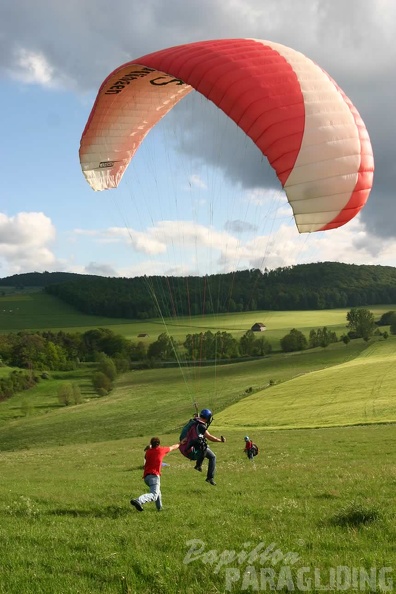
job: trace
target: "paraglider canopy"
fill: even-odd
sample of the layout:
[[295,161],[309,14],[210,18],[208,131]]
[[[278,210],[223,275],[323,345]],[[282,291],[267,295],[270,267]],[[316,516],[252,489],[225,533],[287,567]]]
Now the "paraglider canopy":
[[341,226],[356,216],[366,202],[372,186],[374,165],[371,145],[366,128],[357,110],[329,75],[303,54],[278,43],[254,39],[226,39],[192,43],[160,50],[122,65],[108,76],[101,87],[81,139],[80,158],[83,173],[94,191],[117,187],[132,157],[151,128],[188,93],[194,89],[211,101],[239,126],[253,141],[274,169],[291,205],[297,227],[301,233],[326,230]]

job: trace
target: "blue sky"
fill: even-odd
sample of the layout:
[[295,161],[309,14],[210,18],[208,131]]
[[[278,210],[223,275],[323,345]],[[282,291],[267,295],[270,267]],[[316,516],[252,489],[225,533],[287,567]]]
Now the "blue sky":
[[[2,118],[0,216],[0,277],[31,271],[71,271],[112,276],[132,276],[144,274],[209,273],[256,267],[267,268],[324,260],[396,266],[394,140],[396,129],[394,114],[396,8],[393,0],[302,0],[297,3],[286,0],[243,0],[223,1],[167,0],[166,7],[155,1],[116,1],[110,15],[103,0],[74,0],[63,6],[48,0],[16,0],[10,7],[0,6],[0,103]],[[81,173],[78,156],[80,138],[100,84],[114,68],[145,53],[180,43],[220,37],[254,37],[276,41],[300,50],[326,69],[354,102],[368,127],[374,150],[376,169],[374,189],[361,215],[337,231],[300,236],[295,228],[289,207],[272,171],[243,136],[200,98],[187,98],[147,136],[117,190],[93,193]]]

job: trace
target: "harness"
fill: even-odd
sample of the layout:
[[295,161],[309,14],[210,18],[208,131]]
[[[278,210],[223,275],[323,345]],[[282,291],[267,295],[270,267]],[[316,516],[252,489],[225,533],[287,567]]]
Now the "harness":
[[193,418],[184,427],[180,435],[180,441],[179,450],[184,456],[191,460],[196,460],[202,457],[205,453],[208,446],[204,434],[207,428],[207,424],[197,418]]

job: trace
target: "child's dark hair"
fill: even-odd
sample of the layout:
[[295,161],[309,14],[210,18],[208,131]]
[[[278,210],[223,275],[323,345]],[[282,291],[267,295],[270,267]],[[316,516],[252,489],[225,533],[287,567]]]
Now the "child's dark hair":
[[157,448],[160,444],[160,439],[157,437],[152,437],[150,443],[151,447],[155,448],[156,446]]

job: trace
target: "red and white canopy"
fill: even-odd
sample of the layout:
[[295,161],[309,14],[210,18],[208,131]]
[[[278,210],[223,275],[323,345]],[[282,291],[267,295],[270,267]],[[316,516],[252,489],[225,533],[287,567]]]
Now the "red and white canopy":
[[181,99],[192,90],[196,90],[225,112],[254,142],[275,170],[293,210],[299,232],[314,232],[339,227],[354,217],[366,203],[372,184],[374,167],[372,150],[367,130],[355,107],[326,72],[304,55],[281,44],[256,39],[224,39],[187,44],[161,50],[124,64],[109,75],[101,86],[81,139],[80,158],[83,173],[94,191],[117,187],[127,166],[149,130]]

